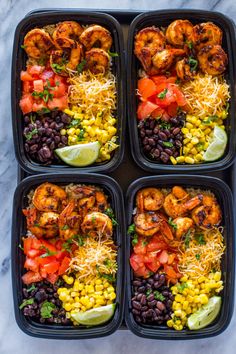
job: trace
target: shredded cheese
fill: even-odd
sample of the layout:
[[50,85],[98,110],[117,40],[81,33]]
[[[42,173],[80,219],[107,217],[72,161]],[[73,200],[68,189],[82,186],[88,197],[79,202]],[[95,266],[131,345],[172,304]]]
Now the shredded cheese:
[[95,75],[88,71],[83,71],[81,74],[72,76],[69,79],[70,86],[69,87],[69,102],[73,105],[80,107],[81,111],[91,117],[96,117],[98,112],[102,112],[103,116],[108,115],[112,116],[113,112],[116,108],[116,80],[114,75],[110,72],[107,73],[107,75],[101,74]]
[[192,278],[197,278],[201,276],[205,276],[209,274],[213,269],[216,271],[220,271],[221,267],[221,259],[225,249],[222,233],[220,232],[220,228],[215,228],[206,231],[202,231],[206,244],[199,244],[192,236],[187,249],[183,244],[180,250],[179,261],[179,271],[183,274],[188,276]]
[[117,252],[115,249],[114,243],[111,239],[105,240],[98,239],[98,241],[91,237],[86,239],[86,240],[84,245],[78,248],[75,252],[70,265],[70,269],[74,271],[78,272],[78,277],[79,279],[87,277],[92,275],[96,276],[100,274],[108,274],[112,275],[116,274],[117,268],[117,261],[116,263]]
[[201,118],[208,116],[216,116],[224,110],[228,101],[230,98],[229,86],[226,82],[223,76],[213,76],[206,74],[205,75],[197,74],[193,81],[187,82],[182,86],[182,90],[188,102],[190,109],[189,113]]

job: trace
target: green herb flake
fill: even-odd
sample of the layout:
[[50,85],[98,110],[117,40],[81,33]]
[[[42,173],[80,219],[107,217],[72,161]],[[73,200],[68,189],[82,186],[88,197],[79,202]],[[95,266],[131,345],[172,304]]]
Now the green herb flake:
[[146,292],[146,296],[149,296],[152,292],[151,288],[150,290],[149,288]]
[[77,242],[79,246],[83,246],[84,245],[84,241],[83,236],[79,235],[75,235],[74,238],[75,242]]
[[184,289],[188,288],[188,284],[186,283],[182,283],[180,284],[179,285],[178,283],[177,288],[179,292],[183,292]]
[[40,248],[41,250],[45,250],[46,252],[44,254],[40,255],[40,258],[45,258],[51,256],[53,256],[57,253],[50,250],[46,247],[45,246],[41,246]]
[[189,57],[188,62],[188,63],[190,67],[190,71],[192,72],[196,70],[198,66],[198,61],[192,57]]
[[120,55],[116,52],[111,52],[109,49],[108,51],[108,55],[111,57],[117,57]]
[[24,308],[25,306],[30,305],[34,303],[34,299],[32,298],[30,299],[25,299],[21,304],[19,307],[20,310]]
[[37,111],[38,114],[40,115],[44,114],[49,113],[52,111],[46,107],[41,108],[43,109]]
[[174,220],[170,217],[169,216],[168,224],[175,230],[177,230],[177,224],[172,221]]
[[156,290],[155,292],[154,290],[154,296],[156,300],[164,301],[165,299],[165,298],[160,292]]
[[53,310],[57,308],[56,307],[55,304],[54,304],[50,302],[47,301],[43,302],[43,303],[40,309],[40,311],[41,317],[46,319],[47,318],[51,318],[53,316],[52,313]]
[[28,47],[25,45],[21,45],[22,50],[23,49],[26,49]]
[[200,254],[196,254],[195,256],[197,260],[200,260]]
[[191,232],[189,229],[188,231],[184,236],[184,243],[186,248],[190,247],[189,246],[189,245],[191,238]]
[[36,289],[35,285],[33,283],[33,285],[25,291],[30,292]]
[[33,136],[37,134],[38,132],[38,131],[35,127],[32,131],[26,134],[25,135],[27,141],[31,140]]
[[156,96],[159,97],[157,98],[164,99],[165,98],[168,91],[168,89],[166,88]]
[[18,246],[23,252],[24,250],[24,249],[20,243]]
[[83,70],[86,64],[86,60],[84,59],[79,63],[81,64],[78,64],[76,69],[78,73],[81,73]]
[[62,230],[68,230],[69,228],[69,226],[68,225],[64,225],[61,229]]
[[106,258],[103,263],[105,266],[110,267],[111,267],[112,263],[110,259]]
[[169,147],[173,147],[173,143],[169,142],[165,142],[164,140],[163,144],[164,146]]
[[186,40],[186,42],[185,42],[189,49],[193,49],[193,42],[191,41]]
[[59,74],[63,71],[65,71],[66,67],[65,69],[65,65],[61,65],[54,63],[52,64],[51,65],[51,66],[54,72],[58,73]]
[[127,230],[128,235],[130,235],[134,233],[135,233],[136,230],[135,225],[134,223],[132,224],[128,227],[128,232]]
[[114,210],[113,212],[112,208],[108,208],[103,212],[108,216],[109,216],[112,221],[112,225],[115,226],[119,225],[118,224],[117,220],[115,219]]
[[159,125],[160,128],[163,129],[170,129],[171,128],[171,124],[164,121],[162,121]]
[[203,245],[207,244],[206,243],[204,236],[204,234],[200,233],[196,233],[194,236],[194,237],[198,244]]
[[135,246],[138,242],[138,235],[137,234],[133,234],[132,239],[132,245]]
[[81,129],[79,134],[78,137],[78,141],[82,141],[84,137],[85,131],[84,129]]
[[205,119],[201,122],[205,125],[211,124],[210,123],[218,120],[220,118],[216,115],[211,115],[213,116],[210,116],[206,119]]

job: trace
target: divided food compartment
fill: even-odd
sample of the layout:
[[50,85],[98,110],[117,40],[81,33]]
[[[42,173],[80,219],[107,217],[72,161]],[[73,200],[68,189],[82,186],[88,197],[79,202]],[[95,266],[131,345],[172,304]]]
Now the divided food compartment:
[[226,249],[222,259],[222,279],[225,287],[221,293],[222,299],[222,305],[220,313],[214,322],[205,328],[195,331],[186,329],[179,331],[164,326],[139,324],[135,321],[131,309],[131,303],[132,293],[131,284],[133,277],[133,272],[130,267],[129,260],[131,249],[131,239],[127,234],[127,257],[126,261],[127,285],[127,295],[125,313],[126,324],[133,333],[141,337],[156,339],[192,339],[203,338],[218,335],[226,329],[230,322],[233,313],[234,297],[235,255],[235,220],[232,194],[228,186],[218,178],[202,176],[186,175],[163,175],[161,176],[144,177],[138,179],[132,183],[128,189],[126,201],[127,228],[132,222],[132,215],[135,204],[136,193],[142,188],[148,187],[165,188],[170,188],[175,185],[179,185],[183,187],[189,187],[198,188],[204,190],[209,190],[214,193],[221,207],[223,217],[221,223],[224,228],[223,235],[225,242]]
[[[143,169],[147,171],[156,173],[161,172],[171,172],[175,173],[188,172],[194,172],[213,171],[229,167],[234,161],[236,149],[236,144],[234,135],[235,127],[235,67],[236,57],[235,34],[233,22],[227,17],[220,13],[210,11],[196,10],[172,9],[170,10],[163,10],[143,13],[135,18],[130,27],[128,41],[127,85],[127,102],[129,122],[129,130],[131,145],[131,149],[132,155],[137,164]],[[178,19],[186,19],[190,21],[194,24],[210,21],[220,27],[223,33],[223,39],[222,46],[228,56],[228,66],[225,75],[226,80],[230,87],[230,92],[231,98],[230,103],[229,114],[225,122],[228,138],[228,142],[226,150],[222,158],[217,161],[199,164],[189,165],[179,165],[165,164],[152,161],[145,156],[142,150],[138,135],[137,121],[136,114],[138,102],[138,98],[136,94],[138,75],[138,71],[141,66],[138,60],[134,54],[134,39],[137,32],[144,28],[149,26],[166,27],[173,21]]]
[[[105,13],[82,10],[63,10],[59,10],[31,13],[26,16],[18,25],[15,32],[12,60],[12,85],[11,90],[12,112],[12,122],[14,141],[15,154],[19,164],[27,173],[45,173],[62,172],[62,171],[75,173],[76,172],[109,172],[117,168],[123,158],[124,151],[125,117],[126,112],[125,107],[126,103],[125,98],[124,69],[124,53],[123,36],[121,27],[117,20],[110,15]],[[21,49],[26,33],[30,30],[36,27],[42,27],[49,24],[55,24],[59,22],[69,20],[77,21],[82,25],[98,24],[105,27],[111,32],[113,39],[113,43],[111,48],[111,52],[117,52],[119,56],[112,58],[112,72],[116,77],[117,103],[117,109],[115,113],[117,120],[117,134],[119,147],[113,153],[111,159],[107,162],[99,163],[84,167],[72,167],[68,165],[58,164],[53,164],[48,167],[33,161],[24,149],[23,124],[23,116],[19,106],[19,102],[21,97],[21,87],[20,72],[25,69],[27,57],[25,51]]]
[[[124,211],[122,191],[116,181],[109,177],[97,174],[82,174],[77,176],[66,173],[48,174],[26,177],[17,187],[14,196],[13,204],[12,227],[12,243],[11,247],[12,253],[12,278],[15,315],[16,321],[21,330],[31,336],[56,339],[85,339],[105,336],[111,334],[120,327],[123,319],[123,312],[125,300],[124,292],[125,284],[125,268],[124,266],[126,249],[125,244]],[[116,307],[114,315],[109,322],[99,326],[92,327],[78,326],[80,327],[57,325],[47,325],[38,323],[24,316],[19,307],[23,300],[22,291],[22,282],[21,277],[23,273],[24,255],[19,246],[21,242],[21,237],[26,234],[26,221],[21,210],[28,205],[27,194],[34,188],[45,182],[50,182],[60,185],[64,185],[72,183],[94,185],[102,188],[109,197],[109,201],[114,212],[118,225],[114,231],[114,236],[115,243],[118,247],[117,252],[117,261],[118,265],[116,287]]]

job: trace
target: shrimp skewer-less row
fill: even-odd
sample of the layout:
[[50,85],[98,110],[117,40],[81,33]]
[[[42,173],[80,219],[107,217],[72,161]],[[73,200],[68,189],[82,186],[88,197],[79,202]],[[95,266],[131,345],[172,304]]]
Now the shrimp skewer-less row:
[[143,28],[135,35],[134,49],[134,53],[140,61],[144,69],[148,75],[162,74],[174,67],[180,80],[186,81],[191,80],[196,73],[196,67],[192,65],[193,60],[198,61],[200,70],[203,72],[214,76],[222,74],[226,69],[227,63],[227,56],[222,47],[222,30],[217,26],[211,22],[201,23],[194,26],[189,20],[174,20],[167,28],[165,33],[155,26]]

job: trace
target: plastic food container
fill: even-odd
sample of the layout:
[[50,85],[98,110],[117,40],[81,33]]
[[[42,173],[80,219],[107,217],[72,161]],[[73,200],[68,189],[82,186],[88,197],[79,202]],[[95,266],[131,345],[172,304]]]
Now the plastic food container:
[[127,216],[127,228],[132,222],[132,213],[135,206],[135,199],[137,191],[145,187],[169,188],[175,185],[179,185],[185,187],[190,187],[203,189],[212,191],[215,195],[221,207],[223,217],[222,222],[224,229],[223,233],[226,249],[222,259],[222,279],[224,284],[224,288],[221,294],[222,298],[222,305],[220,313],[214,322],[205,328],[195,331],[186,329],[181,331],[177,331],[166,326],[140,325],[135,321],[131,312],[131,283],[133,276],[129,262],[129,258],[131,249],[129,235],[127,241],[127,258],[126,262],[127,272],[127,296],[125,317],[128,328],[135,334],[141,337],[156,339],[196,339],[214,336],[219,334],[225,330],[229,324],[232,316],[234,303],[235,251],[235,222],[233,210],[233,201],[232,194],[228,186],[222,180],[212,177],[189,175],[164,175],[162,176],[156,176],[139,178],[130,185],[127,192],[126,204],[127,208],[126,212]]
[[[172,172],[176,173],[187,172],[194,172],[213,171],[229,167],[233,163],[236,150],[236,144],[234,135],[235,127],[235,72],[236,52],[234,26],[232,21],[223,14],[215,12],[199,10],[194,10],[172,9],[170,10],[163,10],[143,13],[135,18],[131,24],[129,32],[128,42],[127,87],[127,102],[129,122],[129,129],[132,155],[136,163],[143,169],[154,173],[163,172]],[[137,121],[136,114],[138,103],[138,99],[135,93],[137,88],[138,72],[140,66],[139,61],[134,54],[134,38],[137,32],[143,28],[150,26],[165,27],[177,19],[188,19],[194,24],[210,21],[220,27],[223,33],[223,39],[222,46],[228,56],[228,66],[225,75],[226,80],[230,87],[230,92],[231,98],[230,103],[229,114],[225,122],[228,139],[228,143],[223,157],[217,161],[199,164],[189,165],[180,165],[165,164],[152,161],[145,156],[142,150],[138,135]]]
[[[19,164],[27,173],[58,172],[110,172],[116,168],[121,162],[123,158],[124,150],[125,118],[125,103],[124,66],[124,57],[123,36],[120,24],[115,18],[108,14],[75,9],[75,10],[53,10],[36,13],[29,13],[18,25],[15,32],[12,60],[12,83],[11,90],[12,112],[12,121],[15,153]],[[113,43],[111,51],[119,53],[118,57],[112,58],[112,71],[117,80],[116,84],[117,96],[117,109],[115,113],[117,120],[117,133],[119,146],[114,152],[110,160],[107,162],[96,164],[86,167],[74,167],[64,164],[54,164],[47,166],[33,161],[24,149],[23,124],[23,115],[20,109],[19,104],[21,96],[21,85],[20,74],[21,70],[25,70],[25,66],[27,58],[26,52],[20,48],[23,43],[24,37],[28,31],[36,27],[42,27],[49,24],[54,24],[59,22],[69,20],[76,21],[83,25],[90,25],[95,23],[105,27],[111,32],[113,39]]]
[[[85,339],[106,336],[111,334],[120,327],[123,318],[123,311],[125,299],[124,297],[125,275],[125,270],[124,266],[126,247],[125,249],[124,215],[123,198],[121,190],[118,184],[111,178],[106,176],[95,174],[82,174],[79,176],[71,176],[71,174],[46,174],[42,175],[32,176],[23,180],[17,187],[14,196],[12,222],[12,243],[11,247],[12,251],[12,276],[13,292],[15,316],[17,324],[26,334],[37,337],[57,339]],[[101,187],[109,197],[109,201],[114,212],[119,225],[115,229],[113,237],[118,248],[117,262],[118,266],[116,286],[116,309],[113,317],[109,322],[102,325],[88,328],[84,326],[79,327],[58,325],[47,325],[38,323],[24,316],[19,307],[23,300],[22,291],[23,286],[21,278],[23,274],[24,255],[19,246],[22,237],[26,232],[26,221],[21,210],[28,205],[27,196],[31,189],[36,187],[45,181],[49,182],[64,185],[71,183],[89,184]]]

